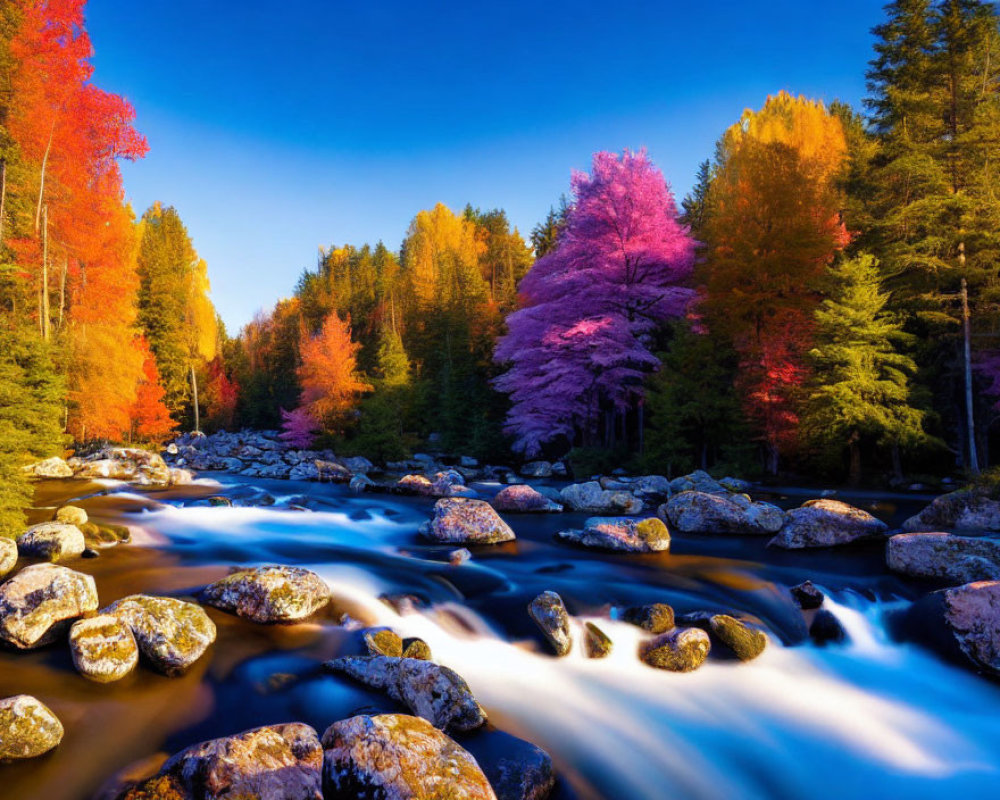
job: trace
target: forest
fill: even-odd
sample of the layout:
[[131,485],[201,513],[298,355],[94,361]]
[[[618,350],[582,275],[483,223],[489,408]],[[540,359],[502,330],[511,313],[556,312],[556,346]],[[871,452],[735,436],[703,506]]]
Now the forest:
[[139,214],[126,203],[119,162],[142,158],[148,149],[129,102],[94,85],[84,0],[10,0],[0,10],[0,530],[19,527],[32,490],[21,468],[32,460],[113,441],[156,446],[182,430],[280,429],[288,444],[387,461],[423,450],[500,462],[565,457],[579,475],[631,466],[673,477],[697,468],[751,476],[791,476],[883,485],[949,474],[975,475],[996,462],[1000,391],[1000,157],[1000,20],[992,3],[975,0],[899,0],[887,6],[867,69],[868,97],[860,109],[779,92],[738,114],[699,169],[696,187],[679,202],[646,150],[595,153],[588,171],[573,173],[565,194],[530,232],[517,230],[502,209],[436,207],[417,211],[401,242],[330,245],[302,275],[291,294],[238,331],[226,331],[212,306],[208,273],[177,210],[163,201]]

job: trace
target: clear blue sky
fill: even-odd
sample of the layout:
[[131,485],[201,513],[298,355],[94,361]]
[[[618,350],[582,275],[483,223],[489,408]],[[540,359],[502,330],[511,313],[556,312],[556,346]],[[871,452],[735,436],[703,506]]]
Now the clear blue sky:
[[96,81],[132,100],[152,150],[145,160],[124,168],[126,191],[138,214],[157,199],[178,209],[209,268],[215,303],[231,332],[291,290],[302,269],[313,266],[319,245],[383,241],[396,250],[414,213],[441,201],[457,210],[469,203],[484,208],[503,207],[525,236],[567,189],[571,168],[588,168],[591,152],[646,146],[680,198],[689,189],[698,163],[710,155],[716,138],[747,107],[759,107],[767,94],[783,89],[817,98],[860,102],[871,43],[870,28],[882,18],[881,0],[741,0],[659,0],[655,2],[399,2],[320,0],[143,0],[89,0],[88,25],[96,50]]

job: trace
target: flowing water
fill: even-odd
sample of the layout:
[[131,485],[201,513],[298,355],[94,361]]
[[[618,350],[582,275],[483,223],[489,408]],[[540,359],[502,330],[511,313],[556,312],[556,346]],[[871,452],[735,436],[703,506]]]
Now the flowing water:
[[[54,507],[70,500],[86,508],[95,521],[129,524],[135,542],[71,565],[95,576],[102,605],[135,591],[188,597],[235,565],[282,563],[312,568],[329,582],[335,600],[319,619],[289,627],[261,627],[211,609],[220,637],[209,653],[181,678],[165,678],[142,667],[123,682],[102,687],[75,675],[65,644],[29,653],[0,652],[0,695],[32,693],[52,707],[67,728],[59,749],[31,762],[0,767],[0,797],[12,800],[84,800],[112,774],[199,741],[270,723],[303,721],[323,731],[331,722],[356,714],[400,710],[392,701],[345,678],[322,673],[322,660],[358,650],[361,625],[384,625],[428,642],[436,658],[465,677],[496,727],[549,751],[559,774],[556,800],[688,798],[994,798],[1000,795],[1000,687],[917,647],[892,640],[889,622],[921,592],[884,571],[880,546],[842,552],[769,552],[758,538],[675,536],[671,553],[639,556],[596,554],[555,543],[554,530],[582,523],[582,515],[507,515],[519,538],[515,543],[476,549],[470,563],[451,567],[447,548],[426,544],[416,536],[433,503],[423,499],[349,494],[344,487],[216,476],[179,490],[141,495],[120,484],[68,481],[41,484],[35,519],[49,518]],[[634,657],[641,631],[613,618],[623,605],[667,601],[680,613],[702,609],[734,611],[758,617],[770,631],[769,649],[753,663],[711,661],[695,673],[675,674],[647,668]],[[564,596],[578,633],[586,620],[595,619],[616,644],[609,659],[587,660],[578,644],[564,660],[550,657],[524,608],[532,597],[549,588]],[[786,588],[809,578],[828,593],[827,604],[849,633],[850,643],[818,647],[805,640],[805,623]],[[209,507],[205,499],[216,493],[244,499],[260,490],[276,497],[275,507]],[[478,756],[488,758],[500,735],[483,732],[457,738]],[[882,504],[874,510],[892,522],[908,509]]]

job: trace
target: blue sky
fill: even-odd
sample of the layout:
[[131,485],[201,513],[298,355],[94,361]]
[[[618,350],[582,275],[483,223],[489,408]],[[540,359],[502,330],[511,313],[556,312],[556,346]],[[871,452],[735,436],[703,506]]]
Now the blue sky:
[[469,203],[484,208],[502,207],[524,234],[558,201],[573,168],[587,168],[594,150],[646,147],[680,198],[690,188],[698,163],[710,155],[716,138],[747,107],[759,107],[767,94],[783,89],[823,99],[860,103],[873,26],[882,19],[881,0],[847,0],[823,4],[805,0],[611,2],[401,2],[310,0],[220,2],[216,0],[89,0],[88,25],[95,47],[96,82],[131,99],[152,149],[144,161],[124,166],[126,191],[138,214],[157,199],[178,209],[210,270],[214,301],[231,333],[292,289],[302,269],[314,266],[319,245],[383,241],[397,249],[415,212],[441,201],[457,210]]

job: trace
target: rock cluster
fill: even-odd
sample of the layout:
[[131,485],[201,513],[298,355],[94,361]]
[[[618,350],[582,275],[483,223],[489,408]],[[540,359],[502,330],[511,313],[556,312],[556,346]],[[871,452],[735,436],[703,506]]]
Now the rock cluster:
[[563,540],[580,546],[597,549],[638,553],[658,552],[669,550],[670,544],[670,534],[663,521],[655,517],[646,518],[614,517],[593,517],[586,520],[582,530],[572,529],[557,532],[556,536]]

